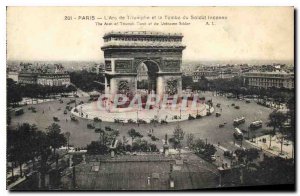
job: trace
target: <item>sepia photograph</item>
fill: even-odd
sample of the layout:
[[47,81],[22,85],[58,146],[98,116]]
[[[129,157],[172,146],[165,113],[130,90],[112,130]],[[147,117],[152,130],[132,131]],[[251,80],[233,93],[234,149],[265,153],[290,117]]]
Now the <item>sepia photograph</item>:
[[294,19],[295,10],[293,6],[262,7],[102,7],[6,6],[6,189],[10,191],[202,191],[231,190],[295,190],[296,171],[295,166],[295,94]]

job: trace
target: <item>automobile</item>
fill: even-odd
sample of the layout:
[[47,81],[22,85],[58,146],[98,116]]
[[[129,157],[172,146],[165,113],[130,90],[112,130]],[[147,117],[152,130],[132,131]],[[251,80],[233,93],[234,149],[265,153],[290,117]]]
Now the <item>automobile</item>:
[[236,109],[240,109],[240,106],[235,106],[234,108]]
[[234,119],[233,124],[235,126],[237,126],[241,124],[245,123],[245,117],[242,117]]
[[120,123],[120,119],[116,119],[115,117],[114,122],[115,123]]
[[219,128],[222,128],[226,125],[223,124],[219,124]]
[[212,155],[210,158],[211,161],[216,161],[216,159],[215,155]]
[[262,121],[260,120],[256,121],[255,121],[251,123],[249,127],[254,129],[259,128],[263,127],[262,126]]
[[88,123],[87,126],[88,129],[94,129],[96,127],[92,124]]
[[167,124],[169,123],[165,120],[161,120],[161,124]]
[[243,135],[242,131],[238,128],[236,128],[235,127],[234,132],[233,134],[236,139],[241,140],[243,139]]
[[73,121],[77,122],[79,120],[73,116],[69,117],[71,118],[71,121]]
[[58,117],[53,117],[53,119],[55,122],[59,122],[60,120],[59,121]]
[[67,114],[67,110],[65,108],[64,113],[65,114]]
[[232,103],[231,106],[235,106],[235,103]]
[[64,103],[63,100],[60,99],[59,101],[61,104]]
[[251,101],[247,99],[245,102],[247,103],[251,103]]
[[146,124],[147,122],[146,121],[142,119],[138,119],[137,122],[137,123],[142,124]]
[[217,112],[216,113],[216,117],[220,117],[221,115],[221,113]]
[[21,108],[15,110],[15,115],[18,116],[24,114],[24,110]]
[[221,105],[222,104],[218,103],[217,102],[216,107],[220,107]]
[[237,96],[232,95],[234,94],[230,94],[226,97],[229,98],[235,98]]
[[135,123],[135,121],[131,119],[129,119],[128,118],[127,123],[133,123],[131,124]]

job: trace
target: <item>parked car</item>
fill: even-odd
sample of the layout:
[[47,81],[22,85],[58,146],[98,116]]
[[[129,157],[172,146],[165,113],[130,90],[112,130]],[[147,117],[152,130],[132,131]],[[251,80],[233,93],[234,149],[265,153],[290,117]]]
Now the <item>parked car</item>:
[[74,117],[76,116],[71,116],[70,119],[71,117],[71,121],[73,121],[77,122],[78,120],[78,119]]
[[240,109],[240,106],[235,106],[234,108],[236,109]]
[[15,115],[18,116],[24,114],[24,110],[21,108],[15,110]]
[[128,118],[127,123],[133,123],[131,124],[135,123],[135,121],[131,119],[129,119]]
[[245,123],[245,117],[242,117],[234,119],[233,124],[235,126],[237,126],[241,124]]
[[67,110],[65,108],[64,113],[65,114],[67,114]]
[[241,140],[243,139],[243,135],[242,131],[238,128],[236,128],[235,127],[234,132],[233,134],[236,139]]
[[93,124],[89,123],[87,125],[88,130],[89,129],[94,129],[95,127]]
[[161,124],[167,124],[169,123],[165,120],[161,120]]
[[260,128],[262,127],[262,121],[260,120],[256,121],[255,121],[251,123],[249,127],[253,129]]
[[137,123],[142,124],[146,124],[147,122],[146,121],[142,119],[138,119],[137,122]]
[[220,117],[221,115],[221,113],[216,112],[216,117]]
[[53,117],[53,119],[55,122],[59,122],[60,121],[58,117]]
[[216,159],[215,155],[212,155],[210,158],[211,161],[216,161]]
[[217,102],[216,107],[220,107],[221,105],[222,104],[218,103]]

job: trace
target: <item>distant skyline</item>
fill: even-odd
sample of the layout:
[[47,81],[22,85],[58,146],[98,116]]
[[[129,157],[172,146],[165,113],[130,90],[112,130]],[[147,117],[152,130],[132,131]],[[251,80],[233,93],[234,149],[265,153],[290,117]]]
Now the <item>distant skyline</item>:
[[[88,61],[103,62],[103,53],[100,48],[103,44],[103,38],[104,33],[114,30],[121,31],[133,30],[171,32],[180,32],[184,35],[183,42],[187,47],[183,53],[183,61],[209,61],[242,62],[246,63],[256,61],[283,62],[281,61],[294,62],[294,7],[189,7],[182,8],[171,7],[127,7],[127,8],[115,7],[9,7],[7,13],[7,60],[34,61]],[[67,15],[77,16],[82,15],[109,16],[119,16],[128,14],[145,15],[174,15],[174,13],[181,16],[188,15],[209,15],[226,16],[228,19],[224,21],[217,21],[215,26],[206,26],[204,22],[190,21],[192,24],[188,26],[161,26],[157,29],[147,26],[144,27],[135,25],[130,28],[125,26],[117,27],[100,27],[96,26],[94,21],[64,21],[63,18]]]

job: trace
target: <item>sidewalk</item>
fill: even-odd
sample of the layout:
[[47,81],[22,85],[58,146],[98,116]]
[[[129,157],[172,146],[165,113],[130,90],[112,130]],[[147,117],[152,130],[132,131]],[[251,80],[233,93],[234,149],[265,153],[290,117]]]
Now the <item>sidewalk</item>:
[[[282,154],[280,154],[281,150],[281,142],[280,140],[276,135],[272,137],[271,146],[269,149],[270,137],[269,135],[263,135],[265,136],[258,137],[254,139],[254,142],[248,141],[250,140],[244,140],[249,144],[250,144],[255,147],[263,150],[264,151],[276,156],[279,156],[283,158],[292,158],[293,146],[291,141],[285,140],[283,141],[282,150]],[[265,143],[264,141],[263,143],[263,139],[266,139]]]

